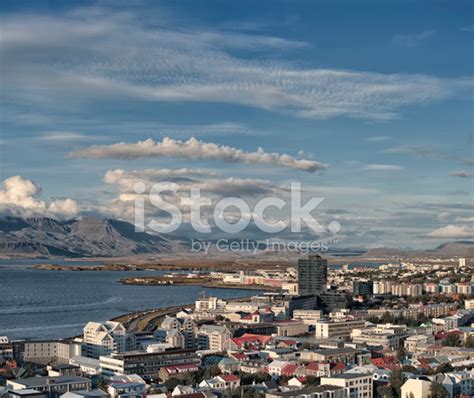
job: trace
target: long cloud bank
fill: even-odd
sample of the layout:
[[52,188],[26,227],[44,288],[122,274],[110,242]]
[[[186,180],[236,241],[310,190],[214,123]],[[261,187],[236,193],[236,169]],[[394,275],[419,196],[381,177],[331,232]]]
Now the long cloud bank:
[[[50,15],[40,14],[8,14],[2,21],[2,34],[0,38],[0,53],[5,84],[3,90],[4,97],[11,102],[36,101],[37,105],[44,106],[44,93],[48,92],[48,100],[58,106],[72,101],[125,98],[152,101],[184,101],[226,103],[246,106],[308,118],[328,118],[342,116],[375,120],[396,118],[405,106],[424,104],[467,93],[473,88],[471,77],[448,78],[419,74],[390,74],[365,71],[305,67],[299,66],[301,59],[291,54],[292,63],[283,59],[280,54],[308,47],[308,43],[286,40],[281,38],[188,26],[184,29],[173,22],[172,18],[155,17],[164,25],[157,26],[149,8],[117,13],[110,9],[84,7]],[[261,52],[265,61],[238,55],[242,51]]]
[[118,143],[110,145],[97,145],[75,151],[70,154],[72,157],[85,158],[98,158],[131,159],[157,157],[177,157],[194,160],[198,159],[213,160],[218,160],[236,163],[259,164],[268,164],[277,166],[281,166],[308,172],[314,172],[325,168],[323,164],[314,160],[302,159],[297,159],[287,154],[273,153],[265,152],[262,148],[258,148],[256,152],[249,152],[236,148],[228,146],[205,142],[192,138],[186,141],[177,140],[167,137],[160,141],[156,141],[149,139],[135,143]]

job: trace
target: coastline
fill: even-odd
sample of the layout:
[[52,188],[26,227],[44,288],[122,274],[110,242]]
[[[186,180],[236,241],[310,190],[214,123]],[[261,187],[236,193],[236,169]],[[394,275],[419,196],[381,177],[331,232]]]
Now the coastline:
[[119,282],[124,285],[153,286],[198,286],[206,288],[239,289],[237,290],[251,290],[273,292],[280,290],[281,289],[262,285],[250,285],[230,284],[222,283],[210,278],[203,278],[199,277],[193,278],[184,278],[174,277],[172,278],[160,276],[149,276],[145,277],[128,277],[120,279]]

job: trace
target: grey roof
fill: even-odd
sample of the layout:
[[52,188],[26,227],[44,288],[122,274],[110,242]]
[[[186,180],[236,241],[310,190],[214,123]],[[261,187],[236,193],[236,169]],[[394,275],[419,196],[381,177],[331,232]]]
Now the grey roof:
[[107,397],[108,395],[107,393],[99,389],[95,389],[95,390],[88,391],[84,390],[76,391],[64,393],[61,397],[62,398],[94,398]]
[[344,389],[344,387],[331,385],[320,385],[318,386],[310,387],[306,387],[302,389],[290,391],[280,392],[272,392],[272,395],[275,395],[283,397],[299,397],[303,395],[323,392],[328,391],[335,391],[339,390]]
[[14,380],[16,383],[24,385],[28,388],[32,388],[40,386],[44,386],[48,384],[48,380],[51,385],[57,384],[78,383],[92,382],[90,379],[77,376],[69,375],[53,377],[34,377]]

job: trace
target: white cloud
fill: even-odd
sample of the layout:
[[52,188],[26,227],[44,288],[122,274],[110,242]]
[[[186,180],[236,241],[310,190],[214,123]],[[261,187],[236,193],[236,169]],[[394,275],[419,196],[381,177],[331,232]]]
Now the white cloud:
[[39,135],[38,139],[45,141],[57,141],[61,142],[66,141],[79,141],[90,140],[98,137],[92,137],[84,134],[73,132],[49,132]]
[[396,46],[407,47],[414,47],[420,45],[424,41],[430,38],[435,34],[435,30],[426,30],[419,33],[411,34],[399,34],[395,35],[392,39],[392,44]]
[[465,225],[447,225],[447,226],[436,229],[432,231],[428,234],[429,237],[438,238],[444,238],[448,239],[455,238],[474,238],[474,227]]
[[450,79],[418,74],[387,74],[362,71],[304,68],[290,62],[267,60],[273,57],[264,56],[265,61],[236,56],[234,49],[240,49],[264,52],[275,50],[283,51],[305,47],[306,43],[271,37],[188,27],[178,29],[170,23],[166,26],[145,23],[147,15],[124,12],[115,14],[105,10],[84,8],[67,13],[51,15],[22,15],[11,14],[3,19],[0,47],[5,85],[3,92],[7,98],[32,101],[43,104],[53,101],[56,106],[85,99],[110,98],[116,101],[118,97],[155,101],[194,101],[238,104],[310,118],[326,118],[344,116],[377,120],[395,118],[403,107],[447,98],[472,88],[471,78]]
[[451,174],[451,176],[463,178],[472,178],[474,177],[474,173],[472,172],[470,172],[461,170],[459,171],[453,171]]
[[3,181],[3,189],[0,189],[0,209],[2,213],[25,217],[32,216],[44,216],[62,218],[71,218],[77,215],[79,211],[79,207],[75,201],[69,198],[53,200],[48,203],[38,198],[41,193],[41,188],[31,180],[25,179],[20,176],[13,176]]
[[233,147],[200,141],[194,138],[184,141],[177,140],[167,137],[160,142],[156,142],[152,139],[149,139],[135,143],[120,143],[109,145],[98,145],[72,152],[70,156],[77,157],[104,158],[133,159],[151,157],[179,157],[187,159],[193,159],[220,160],[228,162],[248,163],[257,164],[268,164],[312,172],[324,169],[324,165],[316,161],[304,159],[297,159],[287,154],[271,153],[265,152],[262,148],[258,148],[256,152],[249,152]]
[[454,220],[457,222],[470,223],[474,223],[474,216],[470,216],[472,217],[458,217]]
[[397,165],[383,164],[368,164],[364,166],[364,170],[371,171],[398,171],[403,169],[403,167]]

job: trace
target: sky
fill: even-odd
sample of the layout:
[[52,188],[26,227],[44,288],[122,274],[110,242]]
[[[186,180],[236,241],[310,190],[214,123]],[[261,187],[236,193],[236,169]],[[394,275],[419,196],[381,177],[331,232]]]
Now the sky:
[[[316,196],[324,199],[313,213],[326,232],[316,232],[305,226],[299,234],[285,229],[274,237],[287,240],[333,239],[338,247],[371,247],[430,248],[447,241],[473,239],[473,73],[474,4],[470,1],[236,1],[40,1],[5,1],[0,2],[0,31],[1,95],[0,214],[25,216],[42,215],[63,219],[82,217],[109,217],[134,222],[134,202],[141,196],[132,189],[138,180],[145,184],[145,197],[153,184],[160,182],[178,182],[179,192],[165,196],[182,210],[184,223],[174,234],[189,237],[195,236],[189,224],[190,188],[197,188],[214,203],[228,196],[243,198],[251,208],[263,197],[272,196],[288,200],[291,182],[301,183],[304,201]],[[265,235],[252,223],[238,236],[261,240]],[[289,219],[288,206],[280,211],[271,208],[265,215],[273,221]],[[146,197],[146,215],[166,220],[169,215],[153,206]],[[327,226],[335,220],[342,226],[335,237]],[[212,208],[201,211],[203,219],[211,223]],[[230,209],[225,216],[235,222],[240,213]]]

